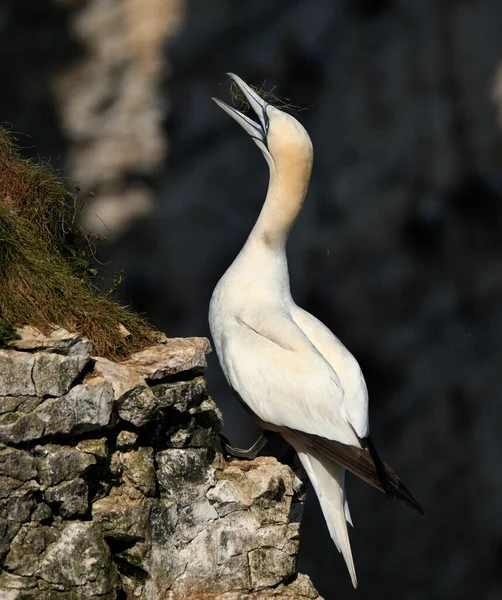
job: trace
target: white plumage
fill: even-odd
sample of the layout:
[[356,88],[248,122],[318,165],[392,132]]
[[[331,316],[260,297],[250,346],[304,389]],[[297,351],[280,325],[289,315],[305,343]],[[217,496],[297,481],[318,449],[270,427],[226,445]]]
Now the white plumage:
[[[270,179],[266,199],[259,217],[242,250],[216,286],[210,303],[209,320],[215,348],[227,381],[256,416],[263,427],[279,431],[296,450],[316,492],[332,538],[345,560],[355,588],[357,583],[346,523],[351,521],[345,494],[344,468],[322,453],[299,432],[338,442],[361,452],[368,434],[368,397],[365,382],[357,361],[336,337],[317,319],[296,305],[291,296],[285,247],[289,232],[301,209],[309,181],[313,155],[311,140],[302,125],[291,116],[268,104],[236,75],[229,74],[243,92],[259,119],[258,124],[240,112],[216,99],[217,104],[238,122],[250,135],[263,152],[270,169]],[[380,487],[376,474],[374,485]]]

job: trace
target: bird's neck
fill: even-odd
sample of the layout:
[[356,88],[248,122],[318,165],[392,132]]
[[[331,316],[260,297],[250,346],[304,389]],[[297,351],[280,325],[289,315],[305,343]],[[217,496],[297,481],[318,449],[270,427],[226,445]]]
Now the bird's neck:
[[284,248],[289,234],[301,210],[308,186],[311,169],[311,158],[307,159],[290,161],[283,164],[271,164],[269,185],[266,199],[258,219],[250,235],[250,241],[254,244],[262,244],[273,250]]

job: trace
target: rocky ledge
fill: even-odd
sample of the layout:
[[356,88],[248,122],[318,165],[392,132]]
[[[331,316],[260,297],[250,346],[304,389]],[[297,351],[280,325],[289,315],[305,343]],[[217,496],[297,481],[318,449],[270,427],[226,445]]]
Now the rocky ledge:
[[47,336],[27,326],[8,349],[0,350],[0,596],[4,600],[75,600],[87,598],[146,600],[257,600],[261,598],[320,599],[308,578],[295,572],[304,486],[290,468],[264,456],[251,461],[226,460],[221,454],[218,434],[222,424],[220,412],[207,394],[203,372],[210,346],[205,338],[165,339],[119,363],[92,356],[92,344],[82,336],[59,329]]

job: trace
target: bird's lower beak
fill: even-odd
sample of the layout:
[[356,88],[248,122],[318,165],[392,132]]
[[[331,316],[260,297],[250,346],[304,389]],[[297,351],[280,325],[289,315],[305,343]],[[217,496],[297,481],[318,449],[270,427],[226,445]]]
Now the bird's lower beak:
[[250,106],[259,118],[259,123],[257,123],[239,111],[216,98],[212,98],[220,108],[221,108],[243,127],[253,138],[266,143],[269,121],[266,110],[267,104],[260,96],[239,77],[229,72],[228,75],[238,86],[248,101]]

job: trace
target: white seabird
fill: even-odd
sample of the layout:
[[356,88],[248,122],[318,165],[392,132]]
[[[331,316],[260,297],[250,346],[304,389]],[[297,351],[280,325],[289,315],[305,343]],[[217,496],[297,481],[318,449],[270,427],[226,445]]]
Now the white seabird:
[[296,119],[266,102],[237,75],[228,74],[241,90],[258,118],[258,122],[217,99],[212,99],[248,132],[265,157],[270,171],[268,191],[261,213],[242,250],[216,286],[210,303],[209,323],[219,361],[229,384],[265,430],[278,431],[296,450],[318,497],[332,539],[345,559],[354,587],[357,581],[346,523],[352,524],[345,492],[344,476],[346,468],[390,497],[395,497],[424,514],[422,509],[391,468],[381,461],[369,438],[368,395],[365,381],[357,361],[332,332],[317,319],[296,305],[291,296],[286,253],[286,244],[289,233],[302,207],[311,174],[313,150],[309,135]]

